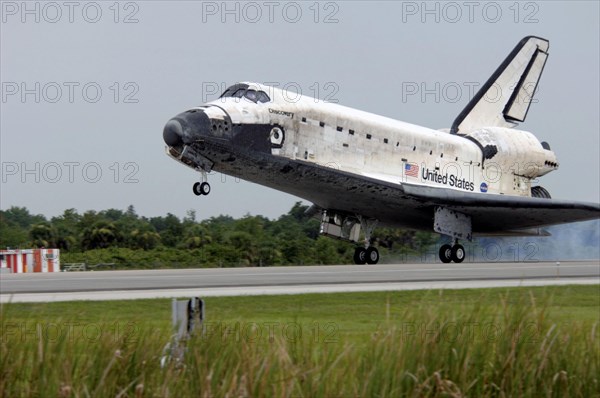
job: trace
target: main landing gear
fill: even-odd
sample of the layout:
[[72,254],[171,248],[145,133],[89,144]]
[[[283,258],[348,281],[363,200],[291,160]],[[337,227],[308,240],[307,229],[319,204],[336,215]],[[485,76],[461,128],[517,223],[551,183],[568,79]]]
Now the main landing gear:
[[321,235],[326,235],[338,239],[350,242],[357,243],[361,241],[360,236],[361,229],[364,233],[364,245],[356,248],[353,257],[355,264],[377,264],[380,258],[379,251],[373,246],[371,246],[371,236],[378,222],[376,219],[372,219],[356,215],[351,215],[344,213],[339,213],[334,211],[322,210],[322,214],[320,232]]
[[455,242],[454,245],[446,244],[442,245],[439,251],[439,255],[440,259],[443,263],[451,263],[449,262],[461,263],[465,258],[465,250],[463,246]]
[[210,193],[211,189],[210,185],[207,181],[207,173],[203,171],[202,174],[202,180],[203,181],[194,183],[192,189],[193,187],[193,192],[196,196],[207,195]]
[[374,246],[370,246],[371,240],[371,236],[376,226],[378,221],[374,219],[369,219],[362,217],[358,217],[358,220],[364,232],[364,247],[357,247],[354,254],[353,259],[356,265],[371,264],[369,265],[377,264],[380,258],[378,249]]
[[354,257],[353,257],[355,264],[377,264],[379,260],[379,253],[376,247],[370,246],[366,248],[362,247],[357,247],[355,250]]
[[471,218],[469,215],[458,212],[454,210],[436,206],[434,214],[434,231],[443,235],[449,236],[454,240],[453,245],[447,244],[442,245],[439,251],[439,258],[444,263],[449,263],[451,262],[460,263],[464,261],[466,254],[464,247],[458,243],[458,239],[463,239],[472,240],[472,231]]

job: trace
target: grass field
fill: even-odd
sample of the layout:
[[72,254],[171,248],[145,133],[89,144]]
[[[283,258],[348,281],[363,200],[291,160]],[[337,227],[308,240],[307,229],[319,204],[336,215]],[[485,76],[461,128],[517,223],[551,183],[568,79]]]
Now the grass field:
[[171,339],[170,300],[152,300],[34,304],[9,304],[1,306],[0,397],[36,396],[41,397],[242,396],[306,397],[321,396],[430,396],[434,397],[483,396],[574,396],[587,397],[600,396],[600,286],[558,287],[362,293],[206,298],[205,332],[188,341],[183,362],[171,361],[162,369],[160,363],[165,344]]

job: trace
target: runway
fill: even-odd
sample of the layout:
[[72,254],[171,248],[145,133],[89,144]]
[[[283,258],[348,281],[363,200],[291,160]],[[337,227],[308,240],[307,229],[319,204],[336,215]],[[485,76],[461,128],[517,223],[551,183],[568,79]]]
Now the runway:
[[44,274],[0,274],[0,303],[13,302],[40,302],[82,300],[104,300],[172,297],[248,295],[397,290],[474,288],[485,287],[552,285],[575,284],[600,284],[600,263],[596,260],[571,262],[424,264],[393,264],[337,266],[298,266],[276,267],[113,271],[67,272]]

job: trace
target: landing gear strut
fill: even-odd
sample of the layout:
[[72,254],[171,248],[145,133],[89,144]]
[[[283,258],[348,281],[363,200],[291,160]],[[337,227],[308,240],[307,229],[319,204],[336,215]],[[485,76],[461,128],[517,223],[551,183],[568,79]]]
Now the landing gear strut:
[[358,215],[354,215],[332,211],[322,210],[320,234],[329,236],[334,238],[356,243],[360,242],[360,231],[364,230],[364,244],[356,248],[353,257],[355,264],[377,264],[380,258],[378,250],[370,244],[372,234],[379,220],[367,218]]
[[449,263],[451,262],[460,263],[464,260],[466,256],[464,247],[458,243],[458,239],[463,239],[472,240],[472,230],[471,217],[467,215],[454,210],[442,207],[436,207],[434,214],[434,231],[450,237],[454,239],[453,245],[445,244],[440,248],[439,253],[440,260],[444,263]]
[[453,261],[456,263],[461,263],[465,258],[465,250],[463,246],[455,242],[454,245],[445,244],[440,247],[439,254],[440,260],[444,263],[449,263]]
[[210,193],[211,189],[210,185],[207,181],[207,173],[203,171],[202,174],[202,182],[197,182],[193,184],[193,192],[196,196],[207,195]]
[[365,236],[364,243],[364,247],[358,247],[355,249],[354,258],[353,258],[355,263],[360,265],[365,264],[377,264],[380,258],[379,253],[376,247],[370,246],[371,236],[376,226],[378,221],[374,219],[369,219],[361,217],[358,217],[361,227],[364,231]]

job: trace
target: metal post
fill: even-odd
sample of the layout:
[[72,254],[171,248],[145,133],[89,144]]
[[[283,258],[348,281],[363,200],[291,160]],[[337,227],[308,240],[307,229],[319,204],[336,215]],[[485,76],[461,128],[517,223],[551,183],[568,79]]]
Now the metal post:
[[174,358],[179,366],[182,362],[186,348],[185,346],[190,337],[198,330],[204,333],[203,324],[205,317],[204,309],[205,311],[204,301],[198,297],[194,297],[188,300],[172,300],[172,326],[175,332],[171,337],[171,341],[166,344],[160,362],[162,368]]

